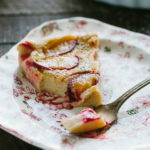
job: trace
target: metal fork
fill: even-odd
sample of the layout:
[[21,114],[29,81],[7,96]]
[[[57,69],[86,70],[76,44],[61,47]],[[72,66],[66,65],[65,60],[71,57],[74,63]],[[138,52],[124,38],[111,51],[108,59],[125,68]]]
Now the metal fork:
[[101,105],[95,108],[95,111],[101,115],[102,119],[103,119],[110,124],[111,124],[117,121],[117,115],[120,108],[128,99],[130,97],[135,93],[150,83],[150,77],[149,77],[133,87],[133,88],[130,89],[121,96],[118,98],[113,102],[105,105]]

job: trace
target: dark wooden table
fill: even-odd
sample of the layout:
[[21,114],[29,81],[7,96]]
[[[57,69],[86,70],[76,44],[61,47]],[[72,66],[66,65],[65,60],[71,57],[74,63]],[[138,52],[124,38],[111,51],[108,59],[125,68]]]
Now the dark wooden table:
[[[130,30],[147,34],[150,34],[150,10],[131,9],[113,6],[107,4],[101,3],[91,0],[0,0],[0,56],[7,52],[10,48],[27,34],[29,30],[45,21],[53,19],[63,18],[77,16],[81,16],[93,18],[98,19],[107,23],[125,28]],[[0,150],[38,150],[38,148],[32,146],[18,139],[2,130],[0,130]]]

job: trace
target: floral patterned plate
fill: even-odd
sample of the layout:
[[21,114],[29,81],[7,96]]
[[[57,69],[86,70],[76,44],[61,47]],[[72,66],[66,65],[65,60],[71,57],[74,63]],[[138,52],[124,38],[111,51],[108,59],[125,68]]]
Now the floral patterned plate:
[[[9,52],[0,58],[0,124],[1,128],[27,142],[44,149],[55,150],[79,150],[90,150],[91,148],[97,150],[121,150],[146,150],[150,149],[149,138],[150,140],[150,86],[148,86],[143,89],[130,98],[124,105],[119,112],[118,117],[119,117],[118,122],[114,125],[105,133],[100,133],[96,131],[80,135],[71,135],[56,121],[79,112],[83,108],[70,109],[72,110],[62,109],[62,105],[56,105],[39,102],[39,97],[43,99],[48,97],[48,95],[38,93],[25,78],[18,68],[16,44]],[[102,88],[103,102],[108,103],[114,100],[124,92],[140,81],[150,76],[150,37],[145,35],[140,34],[109,25],[97,20],[79,17],[65,19],[46,22],[32,30],[29,33],[21,42],[28,40],[36,42],[41,39],[45,39],[53,37],[58,37],[70,34],[75,35],[82,35],[95,33],[99,35],[100,45],[100,56],[102,76]]]

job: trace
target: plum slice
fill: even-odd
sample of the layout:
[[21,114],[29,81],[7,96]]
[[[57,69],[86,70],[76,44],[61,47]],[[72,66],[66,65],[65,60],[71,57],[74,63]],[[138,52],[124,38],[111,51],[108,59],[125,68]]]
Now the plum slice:
[[77,44],[77,40],[67,40],[56,44],[51,47],[50,47],[43,51],[46,51],[45,55],[47,56],[45,57],[53,57],[63,55],[70,52],[75,48]]
[[69,70],[73,69],[79,65],[79,57],[77,56],[72,56],[68,57],[54,57],[53,59],[53,57],[49,59],[36,61],[36,60],[32,62],[30,62],[30,66],[31,65],[39,69],[52,70]]
[[82,110],[79,114],[72,116],[74,117],[65,118],[65,119],[61,121],[61,123],[64,127],[65,128],[71,133],[80,133],[92,131],[97,129],[102,128],[105,126],[106,126],[106,122],[101,118],[99,114],[98,114],[93,110],[94,109],[89,108]]
[[94,110],[90,108],[86,109],[85,109],[80,112],[81,118],[84,123],[85,123],[96,120],[100,119],[100,115],[96,114]]
[[69,97],[70,101],[77,101],[81,100],[81,99],[80,95],[86,90],[92,86],[93,86],[97,84],[99,80],[99,75],[98,73],[90,72],[82,72],[84,73],[80,73],[76,75],[69,81],[68,86],[67,94]]
[[27,41],[23,42],[25,43],[20,43],[17,48],[18,48],[18,49],[20,56],[21,60],[23,60],[23,61],[28,58],[33,50],[35,50],[34,46],[29,42]]

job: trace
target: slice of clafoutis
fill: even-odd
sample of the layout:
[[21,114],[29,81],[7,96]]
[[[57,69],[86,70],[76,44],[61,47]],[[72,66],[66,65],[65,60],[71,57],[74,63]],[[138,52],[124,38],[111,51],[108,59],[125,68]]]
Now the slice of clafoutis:
[[105,121],[102,120],[99,114],[98,114],[90,108],[82,110],[79,114],[72,116],[74,117],[67,118],[61,121],[61,123],[64,127],[66,129],[71,133],[80,133],[92,131],[97,129],[102,128],[107,125],[106,124]]
[[45,40],[38,42],[25,41],[19,44],[17,48],[19,52],[19,61],[20,67],[24,73],[26,77],[37,90],[41,92],[45,91],[63,98],[71,103],[73,107],[84,106],[97,106],[101,104],[102,100],[100,92],[100,64],[98,58],[99,43],[98,36],[94,34],[95,35],[74,36],[70,35],[58,38]]

